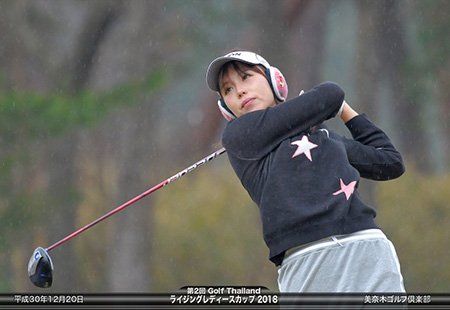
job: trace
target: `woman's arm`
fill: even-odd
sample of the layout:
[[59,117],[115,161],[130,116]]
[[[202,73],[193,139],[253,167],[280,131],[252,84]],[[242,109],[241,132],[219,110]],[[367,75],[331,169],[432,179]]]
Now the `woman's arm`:
[[405,167],[401,155],[395,148],[386,134],[379,128],[369,121],[365,115],[360,115],[354,110],[344,101],[341,117],[352,134],[354,140],[341,137],[345,145],[350,164],[356,168],[360,173],[361,177],[376,180],[387,180],[396,178],[402,175],[405,171]]
[[222,138],[223,144],[228,152],[234,153],[238,157],[244,159],[255,159],[264,157],[284,140],[292,136],[302,133],[332,117],[336,116],[343,102],[344,96],[344,91],[337,83],[327,82],[319,85],[313,89],[299,96],[289,100],[274,107],[248,113],[228,123],[224,131]]

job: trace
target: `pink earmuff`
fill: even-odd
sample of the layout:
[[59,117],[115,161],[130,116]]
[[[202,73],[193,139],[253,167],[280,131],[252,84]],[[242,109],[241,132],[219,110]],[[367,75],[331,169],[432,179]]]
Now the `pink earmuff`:
[[270,81],[271,86],[277,100],[281,102],[282,102],[286,101],[288,94],[288,86],[283,75],[280,70],[275,67],[270,66],[267,70],[269,74],[267,74],[268,77]]
[[[270,66],[270,67],[266,69],[266,74],[268,78],[269,83],[277,101],[282,102],[286,101],[288,94],[288,86],[283,75],[280,70],[275,67]],[[234,114],[227,106],[222,98],[220,98],[217,103],[221,113],[228,122],[235,118]]]
[[227,121],[231,121],[232,119],[236,118],[234,114],[226,105],[222,98],[220,98],[217,103],[220,111],[221,113]]

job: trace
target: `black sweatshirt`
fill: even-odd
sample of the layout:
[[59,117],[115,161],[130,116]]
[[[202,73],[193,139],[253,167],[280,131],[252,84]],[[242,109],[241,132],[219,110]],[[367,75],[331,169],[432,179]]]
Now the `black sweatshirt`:
[[365,115],[358,115],[346,123],[354,139],[349,139],[339,136],[322,124],[326,120],[336,116],[343,102],[344,92],[340,86],[331,82],[326,82],[303,94],[274,107],[248,113],[228,123],[223,133],[222,141],[234,170],[252,199],[258,205],[260,212],[264,239],[270,250],[269,258],[277,266],[281,264],[285,250],[334,235],[347,234],[365,229],[377,228],[374,219],[376,211],[362,201],[357,191],[360,176],[375,180],[388,180],[401,176],[405,170],[401,156],[384,132],[369,121]]

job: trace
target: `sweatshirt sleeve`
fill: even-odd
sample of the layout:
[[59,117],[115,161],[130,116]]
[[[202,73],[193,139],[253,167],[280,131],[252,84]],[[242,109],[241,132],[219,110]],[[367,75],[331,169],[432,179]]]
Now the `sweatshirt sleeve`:
[[331,82],[326,82],[317,86],[313,89],[303,94],[276,106],[262,110],[251,112],[229,122],[226,127],[222,137],[222,141],[227,151],[242,159],[258,159],[265,156],[279,145],[283,140],[306,131],[315,126],[335,116],[338,112],[344,100],[344,91],[338,84]]
[[347,128],[349,129],[354,139],[342,138],[345,145],[350,164],[356,168],[360,173],[361,177],[374,180],[388,180],[397,178],[405,172],[405,167],[400,153],[395,148],[386,134],[369,120],[364,114],[355,117],[346,123]]

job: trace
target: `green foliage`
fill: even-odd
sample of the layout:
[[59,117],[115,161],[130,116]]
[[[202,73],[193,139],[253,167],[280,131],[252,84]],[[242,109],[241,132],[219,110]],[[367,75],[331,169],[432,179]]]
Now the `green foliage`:
[[450,276],[450,227],[449,223],[450,211],[448,204],[450,197],[450,175],[440,177],[420,174],[414,169],[409,167],[408,172],[398,180],[385,183],[378,187],[379,211],[378,223],[395,245],[400,261],[407,291],[414,292],[445,292],[449,290]]
[[110,111],[117,106],[134,104],[140,96],[150,94],[164,85],[166,78],[162,69],[157,69],[143,81],[137,82],[129,82],[111,90],[103,92],[83,91],[75,96],[64,93],[53,93],[48,95],[29,92],[18,92],[13,89],[0,91],[0,130],[2,143],[10,145],[19,141],[29,141],[33,139],[59,135],[76,126],[89,126],[97,122]]
[[[411,39],[408,57],[405,60],[401,79],[405,80],[405,93],[411,101],[425,102],[429,102],[435,90],[436,82],[440,79],[445,80],[445,72],[447,72],[450,65],[450,41],[445,39],[448,35],[448,29],[450,29],[450,20],[448,16],[450,9],[450,1],[437,0],[435,1],[420,1],[412,2],[412,10],[414,16],[411,22],[412,26]],[[419,126],[429,126],[427,122],[421,122],[417,119],[416,124]]]
[[153,253],[151,263],[153,267],[151,277],[154,282],[151,288],[158,291],[173,291],[186,285],[261,285],[277,291],[277,272],[275,267],[268,259],[268,250],[262,238],[258,208],[252,202],[229,166],[223,166],[216,169],[205,169],[172,184],[170,191],[161,192],[157,199],[154,217],[155,227]]
[[450,41],[442,38],[448,37],[448,31],[450,28],[450,19],[447,17],[450,10],[450,1],[440,0],[438,1],[418,1],[415,5],[415,9],[419,14],[417,19],[421,26],[419,34],[419,39],[424,51],[426,51],[425,63],[423,64],[427,70],[436,72],[442,70],[444,66],[448,66],[449,64]]

